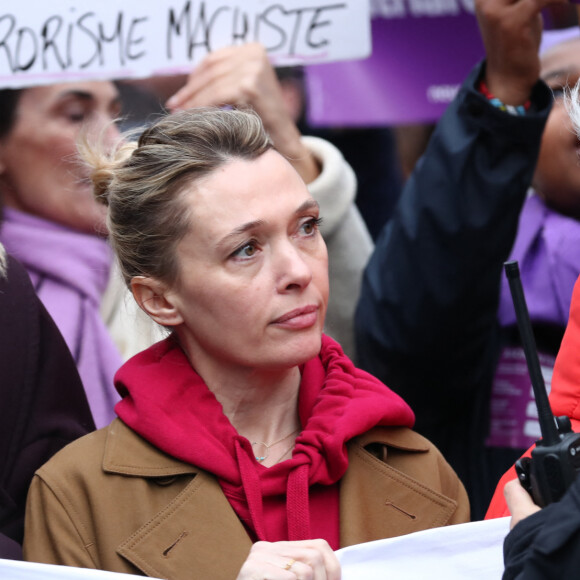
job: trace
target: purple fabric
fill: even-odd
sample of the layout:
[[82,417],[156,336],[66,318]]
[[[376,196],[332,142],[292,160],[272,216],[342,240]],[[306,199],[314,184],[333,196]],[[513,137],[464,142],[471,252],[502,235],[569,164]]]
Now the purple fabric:
[[555,46],[572,39],[580,38],[580,28],[577,26],[561,29],[545,30],[542,35],[542,39],[539,51],[540,55]]
[[0,558],[4,559],[17,560],[21,560],[23,559],[21,546],[16,542],[3,534],[0,534]]
[[119,397],[114,387],[113,376],[122,363],[122,359],[109,334],[99,312],[100,303],[108,281],[112,259],[112,252],[106,240],[93,235],[80,233],[34,216],[6,208],[0,238],[6,249],[24,265],[40,298],[55,321],[72,353],[84,386],[97,429],[106,425],[116,416],[113,409]]
[[[580,273],[580,223],[576,220],[562,215],[547,207],[537,194],[533,194],[526,201],[520,216],[518,232],[510,258],[518,261],[530,317],[532,321],[558,324],[564,327],[567,323],[573,286]],[[500,323],[505,326],[517,323],[507,280],[503,276],[501,288],[500,305],[498,314]]]
[[412,15],[410,10],[404,17],[374,18],[372,22],[372,55],[366,59],[313,65],[306,67],[306,82],[308,97],[308,122],[314,126],[354,126],[359,127],[431,122],[438,120],[453,98],[457,90],[471,69],[485,55],[475,15],[457,5],[457,14],[444,16],[430,14]]

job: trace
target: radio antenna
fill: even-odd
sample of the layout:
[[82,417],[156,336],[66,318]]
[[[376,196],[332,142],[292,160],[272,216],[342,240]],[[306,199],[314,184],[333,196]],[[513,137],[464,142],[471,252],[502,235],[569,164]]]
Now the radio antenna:
[[538,411],[539,422],[543,440],[542,445],[554,445],[559,443],[560,439],[554,416],[551,409],[537,353],[535,341],[521,282],[518,261],[510,261],[503,264],[508,281],[515,309],[517,321],[530,377]]

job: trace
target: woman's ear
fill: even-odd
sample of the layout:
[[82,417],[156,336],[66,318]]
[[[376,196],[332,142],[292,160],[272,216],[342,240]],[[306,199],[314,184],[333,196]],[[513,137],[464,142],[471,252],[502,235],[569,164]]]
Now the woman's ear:
[[154,321],[163,326],[177,326],[183,322],[183,318],[172,302],[169,297],[169,290],[165,284],[155,279],[142,276],[134,276],[131,281],[131,288],[134,298],[141,309],[153,319]]

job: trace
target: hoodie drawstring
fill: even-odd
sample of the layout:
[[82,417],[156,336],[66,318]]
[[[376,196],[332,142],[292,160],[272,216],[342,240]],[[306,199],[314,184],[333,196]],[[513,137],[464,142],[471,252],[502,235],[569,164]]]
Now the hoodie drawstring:
[[[308,476],[309,478],[309,464],[303,464],[292,469],[288,477],[286,505],[286,513],[288,529],[288,539],[291,541],[308,539],[311,537]],[[261,483],[259,476],[248,453],[244,450],[239,440],[235,440],[235,449],[243,487],[246,498],[254,532],[259,540],[266,541],[267,537],[263,525],[263,503]]]
[[288,477],[287,494],[287,502],[288,536],[290,541],[309,539],[311,537],[308,478],[309,474],[309,468],[308,464],[302,464],[292,470]]
[[243,450],[239,440],[235,439],[235,446],[236,454],[241,476],[242,484],[247,501],[250,514],[254,530],[258,540],[266,541],[266,537],[263,526],[263,508],[261,484],[260,479],[250,458],[247,453]]

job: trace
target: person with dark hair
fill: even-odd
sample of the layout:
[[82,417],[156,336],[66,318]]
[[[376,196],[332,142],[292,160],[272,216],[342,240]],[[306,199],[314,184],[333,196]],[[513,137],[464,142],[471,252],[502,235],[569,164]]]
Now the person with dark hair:
[[18,558],[24,531],[24,512],[27,493],[34,472],[56,452],[70,442],[94,429],[93,420],[75,364],[59,331],[37,296],[25,270],[14,258],[6,254],[0,244],[0,377],[0,528],[0,558]]
[[577,137],[571,132],[560,94],[579,75],[580,33],[539,56],[542,28],[541,9],[553,2],[546,0],[531,4],[497,0],[476,0],[475,6],[487,57],[474,68],[434,131],[426,151],[408,181],[392,220],[384,229],[365,272],[355,320],[359,364],[404,397],[417,414],[416,430],[435,442],[467,487],[475,520],[484,516],[498,479],[537,435],[537,418],[527,412],[533,406],[526,366],[509,291],[504,283],[503,264],[508,259],[518,260],[542,362],[548,378],[565,328],[573,283],[580,272],[580,263],[573,248],[580,235],[577,219],[580,196],[580,170]]
[[115,408],[118,417],[107,427],[72,444],[37,471],[28,497],[24,551],[28,560],[171,578],[249,578],[335,580],[341,576],[334,548],[469,520],[469,505],[462,484],[434,446],[411,430],[414,415],[404,401],[373,377],[355,367],[335,341],[323,333],[329,290],[327,249],[320,232],[320,207],[293,166],[275,149],[257,114],[247,110],[202,108],[171,114],[146,129],[136,143],[124,143],[112,154],[85,143],[81,151],[92,168],[95,197],[108,205],[108,232],[126,282],[140,308],[172,334],[128,361],[116,374],[116,385],[123,399]]
[[62,333],[75,361],[84,385],[96,425],[102,427],[113,418],[113,407],[118,398],[113,386],[114,373],[122,363],[121,355],[113,342],[100,313],[101,301],[108,283],[112,259],[104,225],[104,212],[94,201],[86,173],[76,159],[76,142],[82,130],[100,131],[107,125],[108,139],[119,135],[112,122],[119,113],[119,97],[113,82],[92,82],[70,83],[0,91],[0,202],[3,207],[3,218],[0,227],[0,239],[8,251],[24,265],[37,293]]

